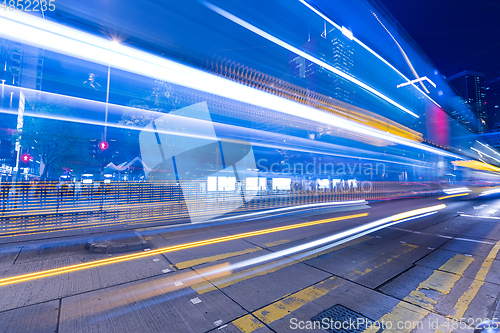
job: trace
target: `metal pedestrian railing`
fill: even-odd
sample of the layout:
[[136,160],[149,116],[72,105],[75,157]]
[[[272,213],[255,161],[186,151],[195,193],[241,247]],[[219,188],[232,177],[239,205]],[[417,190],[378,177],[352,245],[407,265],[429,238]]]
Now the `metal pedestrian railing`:
[[179,185],[175,184],[144,182],[118,182],[107,184],[98,183],[86,185],[81,184],[50,182],[5,182],[0,184],[0,233],[5,234],[63,228],[82,228],[121,224],[138,225],[149,223],[175,224],[180,220],[211,215],[218,212],[229,211],[236,213],[303,205],[307,204],[359,200],[377,200],[404,197],[431,195],[437,193],[437,186],[430,183],[371,182],[362,186],[333,187],[325,189],[297,187],[292,186],[289,190],[274,190],[244,191],[244,184],[230,191],[207,191],[203,181],[188,181]]

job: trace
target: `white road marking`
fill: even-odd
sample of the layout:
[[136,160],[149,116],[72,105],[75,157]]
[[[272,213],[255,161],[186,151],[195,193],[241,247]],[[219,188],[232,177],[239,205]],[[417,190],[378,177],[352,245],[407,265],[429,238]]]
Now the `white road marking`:
[[479,218],[494,219],[500,219],[500,217],[484,216],[478,216],[463,214],[459,215],[461,216],[468,217]]
[[213,323],[215,326],[219,326],[222,325],[223,321],[222,320],[218,320]]
[[163,273],[167,273],[171,271],[170,269],[163,269],[162,271]]
[[486,244],[488,244],[493,245],[497,243],[494,242],[482,241],[470,239],[460,238],[455,238],[456,240],[460,240],[479,243]]
[[158,258],[154,258],[153,261],[157,262],[157,261],[161,260]]
[[195,298],[190,300],[192,304],[197,304],[203,302],[197,297]]
[[[471,239],[456,237],[449,236],[437,234],[424,233],[422,232],[414,231],[401,228],[398,228],[392,227],[392,229],[401,230],[399,231],[404,231],[417,234],[430,235],[443,238],[449,239],[453,239],[478,243],[487,244],[496,244],[493,242],[483,241]],[[428,247],[428,249],[434,250],[434,248],[432,248]],[[400,242],[403,243],[405,242]]]
[[182,286],[183,284],[183,282],[179,281],[177,282],[175,282],[174,285],[177,286]]

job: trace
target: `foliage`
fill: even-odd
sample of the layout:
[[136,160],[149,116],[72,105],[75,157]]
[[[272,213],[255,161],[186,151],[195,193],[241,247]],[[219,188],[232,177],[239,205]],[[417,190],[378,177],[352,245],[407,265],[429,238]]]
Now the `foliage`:
[[[180,102],[178,97],[176,96],[173,85],[164,81],[156,80],[155,85],[152,90],[148,91],[142,100],[136,99],[127,104],[134,109],[128,109],[123,113],[121,121],[119,123],[126,126],[124,133],[125,141],[130,148],[138,145],[139,134],[142,129],[160,116],[159,113],[167,113],[180,107]],[[137,151],[131,148],[129,151],[125,152],[129,160],[133,159],[132,152]]]
[[96,162],[90,157],[91,137],[88,126],[74,121],[67,121],[55,119],[54,115],[63,114],[67,116],[71,116],[71,110],[52,105],[48,105],[37,103],[26,108],[32,109],[38,116],[24,116],[24,123],[21,135],[21,145],[24,151],[28,150],[32,156],[39,156],[44,166],[43,172],[41,176],[41,180],[52,179],[56,179],[65,171],[61,168],[69,168],[73,170],[73,174],[79,174],[83,172],[88,168],[90,164]]

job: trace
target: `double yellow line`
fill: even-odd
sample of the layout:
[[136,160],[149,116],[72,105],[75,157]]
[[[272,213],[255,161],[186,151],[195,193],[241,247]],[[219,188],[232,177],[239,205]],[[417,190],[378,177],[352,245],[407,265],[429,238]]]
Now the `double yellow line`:
[[79,264],[21,275],[0,279],[0,286],[9,285],[43,278],[77,271],[106,265],[143,258],[176,251],[198,247],[213,244],[250,237],[282,231],[295,229],[322,224],[343,220],[365,217],[369,213],[361,213],[352,215],[320,220],[273,228],[227,236],[166,247],[161,248],[144,252],[125,255]]

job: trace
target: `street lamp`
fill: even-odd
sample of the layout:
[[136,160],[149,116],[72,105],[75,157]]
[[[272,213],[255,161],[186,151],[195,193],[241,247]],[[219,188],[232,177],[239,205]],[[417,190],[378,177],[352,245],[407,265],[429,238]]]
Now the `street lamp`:
[[109,97],[110,79],[110,67],[108,64],[107,88],[106,100],[105,109],[105,115],[104,134],[103,139],[104,143],[106,141],[107,131],[107,125],[108,113]]
[[[107,85],[106,103],[105,108],[105,117],[104,132],[103,141],[106,142],[107,130],[108,109],[109,103],[109,99],[110,79],[110,66],[108,65]],[[120,45],[118,40],[117,39],[113,37],[111,42],[113,47],[116,47]]]

